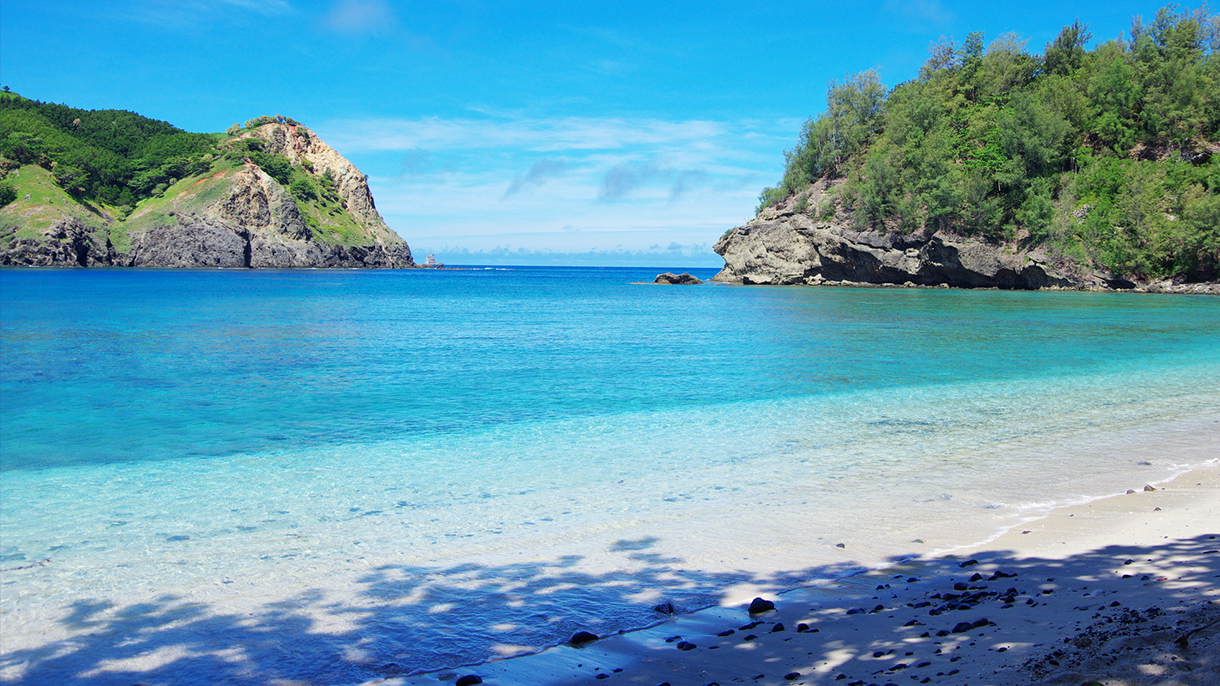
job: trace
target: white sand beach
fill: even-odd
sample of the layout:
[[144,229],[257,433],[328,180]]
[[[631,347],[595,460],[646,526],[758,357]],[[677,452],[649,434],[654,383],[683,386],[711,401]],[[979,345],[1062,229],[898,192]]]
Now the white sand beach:
[[776,609],[750,615],[750,597],[732,597],[722,606],[677,616],[651,628],[601,638],[582,647],[562,645],[531,655],[422,675],[365,682],[370,686],[421,686],[435,684],[630,684],[688,686],[743,684],[834,684],[852,686],[942,683],[972,686],[1015,684],[1200,686],[1220,683],[1220,460],[1213,460],[1159,487],[1132,484],[1130,493],[1056,510],[984,544],[942,556],[922,558],[826,584],[767,596]]

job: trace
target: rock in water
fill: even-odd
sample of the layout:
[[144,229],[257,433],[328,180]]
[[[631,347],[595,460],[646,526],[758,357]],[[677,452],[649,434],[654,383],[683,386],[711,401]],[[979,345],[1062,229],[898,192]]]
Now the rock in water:
[[688,273],[676,274],[667,272],[658,275],[654,281],[655,284],[674,285],[699,285],[703,283],[700,279]]
[[586,631],[580,631],[573,635],[569,642],[572,646],[579,647],[589,644],[598,640],[598,636]]

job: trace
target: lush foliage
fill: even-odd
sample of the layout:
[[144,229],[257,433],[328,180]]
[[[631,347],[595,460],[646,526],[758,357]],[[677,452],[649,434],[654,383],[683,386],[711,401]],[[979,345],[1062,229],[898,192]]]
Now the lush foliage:
[[4,94],[0,99],[0,155],[21,164],[38,164],[51,170],[62,187],[78,198],[98,200],[114,205],[131,205],[177,179],[209,170],[216,150],[216,138],[210,135],[185,132],[167,123],[120,110],[85,110],[25,99],[14,94]]
[[[100,202],[111,205],[132,207],[139,201],[159,195],[179,180],[209,172],[221,158],[252,161],[285,187],[291,182],[294,167],[284,156],[264,151],[263,141],[251,137],[228,140],[244,131],[238,124],[231,127],[227,135],[188,133],[162,121],[150,119],[131,112],[116,110],[86,110],[31,100],[8,92],[0,94],[0,156],[21,165],[36,164],[50,170],[59,186],[79,200]],[[255,118],[245,123],[248,130],[267,123],[298,124],[290,118],[279,115]]]
[[3,207],[16,200],[17,196],[16,190],[10,182],[6,181],[0,181],[0,207]]
[[787,167],[780,185],[762,191],[760,209],[795,195],[801,211],[806,187],[819,178],[837,180],[837,207],[859,225],[905,231],[945,231],[990,239],[1049,245],[1063,253],[1129,275],[1144,278],[1174,277],[1215,280],[1220,272],[1220,16],[1205,10],[1183,12],[1168,6],[1147,24],[1136,18],[1130,36],[1087,48],[1091,35],[1079,21],[1063,29],[1040,55],[1031,55],[1017,36],[1003,35],[984,49],[983,34],[973,33],[960,45],[948,39],[935,46],[919,77],[885,92],[874,73],[868,72],[829,85],[827,111],[805,123],[797,146],[786,153]]

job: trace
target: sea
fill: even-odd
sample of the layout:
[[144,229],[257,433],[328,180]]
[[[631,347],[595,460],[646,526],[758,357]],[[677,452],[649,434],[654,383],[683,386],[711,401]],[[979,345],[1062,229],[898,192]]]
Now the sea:
[[465,269],[382,271],[0,269],[0,682],[37,684],[353,684],[468,665],[541,650],[584,630],[602,635],[663,622],[669,613],[729,604],[991,539],[1059,507],[1161,483],[1220,455],[1220,297],[1129,293],[649,284],[659,271],[689,271],[706,280],[715,269],[471,267]]

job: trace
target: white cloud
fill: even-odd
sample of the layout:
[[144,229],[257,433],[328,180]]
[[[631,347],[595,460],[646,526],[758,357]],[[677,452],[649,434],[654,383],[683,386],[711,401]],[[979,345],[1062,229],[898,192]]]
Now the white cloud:
[[782,171],[782,150],[795,140],[800,121],[727,121],[613,117],[526,118],[501,113],[487,117],[347,120],[327,122],[316,127],[319,136],[369,174],[377,205],[389,224],[413,246],[427,247],[444,261],[442,250],[488,251],[511,245],[513,250],[578,252],[602,250],[650,251],[652,245],[712,245],[725,230],[750,219],[761,186],[774,182]]
[[517,177],[506,191],[503,197],[505,199],[528,188],[537,188],[543,185],[546,181],[559,175],[567,170],[567,163],[563,160],[544,159],[535,162],[527,172]]
[[393,29],[397,24],[397,20],[390,6],[383,0],[339,0],[333,6],[327,17],[327,26],[337,32],[347,34],[377,34]]
[[614,150],[636,145],[683,144],[720,137],[730,133],[726,123],[700,120],[670,121],[652,119],[590,118],[573,117],[549,119],[482,120],[468,119],[443,119],[434,117],[419,119],[377,119],[333,122],[328,128],[337,132],[327,139],[333,147],[353,152],[382,150],[435,149],[518,148],[535,152],[551,152],[567,150]]

